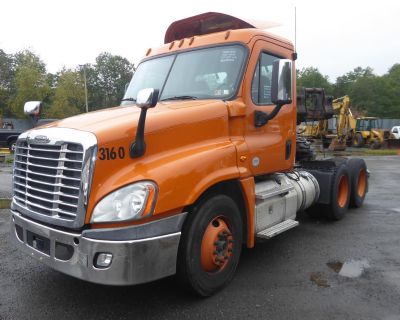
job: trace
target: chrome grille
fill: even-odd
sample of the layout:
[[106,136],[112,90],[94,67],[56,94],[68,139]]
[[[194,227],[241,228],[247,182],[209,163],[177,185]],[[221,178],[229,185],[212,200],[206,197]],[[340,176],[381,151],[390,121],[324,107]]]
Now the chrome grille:
[[93,133],[67,128],[42,128],[28,131],[20,135],[16,144],[13,175],[13,196],[12,209],[19,212],[23,215],[49,224],[72,228],[81,228],[84,224],[97,152],[97,139]]
[[53,216],[67,220],[74,220],[77,214],[78,208],[79,194],[84,152],[83,148],[81,144],[65,142],[57,145],[31,144],[26,140],[17,142],[15,153],[14,180],[14,199],[16,203],[31,211],[44,215]]

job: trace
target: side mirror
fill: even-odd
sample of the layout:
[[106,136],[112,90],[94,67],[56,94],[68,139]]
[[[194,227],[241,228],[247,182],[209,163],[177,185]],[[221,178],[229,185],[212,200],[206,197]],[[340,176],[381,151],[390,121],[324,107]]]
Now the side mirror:
[[271,89],[271,99],[274,104],[283,106],[283,105],[292,103],[292,61],[288,59],[280,59],[273,62],[272,78]]
[[39,116],[41,112],[42,106],[42,102],[40,101],[29,101],[24,104],[24,113],[28,115]]
[[137,95],[136,105],[141,108],[142,108],[146,109],[155,107],[158,101],[159,91],[158,89],[148,88],[139,91]]
[[137,95],[136,104],[141,110],[138,124],[136,132],[136,139],[131,145],[130,150],[130,154],[131,158],[135,158],[140,157],[145,153],[146,148],[146,144],[144,138],[144,133],[146,117],[147,112],[148,108],[152,108],[155,107],[158,101],[159,91],[158,89],[151,88],[147,88],[139,91]]

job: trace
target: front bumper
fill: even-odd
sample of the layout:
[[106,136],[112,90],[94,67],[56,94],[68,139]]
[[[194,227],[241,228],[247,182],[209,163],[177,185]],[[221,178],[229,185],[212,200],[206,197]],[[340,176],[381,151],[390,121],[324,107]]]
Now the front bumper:
[[[146,234],[142,229],[149,230],[150,237],[144,238],[138,237],[134,227],[114,229],[109,229],[102,232],[99,228],[96,233],[90,232],[76,233],[63,231],[43,225],[23,217],[17,211],[12,211],[11,235],[17,245],[29,255],[45,263],[54,269],[77,278],[91,282],[109,285],[132,285],[151,281],[175,274],[176,270],[176,260],[181,232],[180,231],[185,215],[181,214],[172,217],[174,227],[167,228],[171,233],[155,235],[153,231],[159,229],[160,222],[140,226],[141,230],[140,234]],[[95,259],[99,253],[109,253],[113,255],[111,265],[106,268],[96,267]],[[161,225],[166,225],[165,220],[171,225],[171,218],[161,220]],[[136,235],[129,240],[125,240],[129,232]],[[119,233],[123,235],[121,240],[117,240]],[[109,238],[112,234],[112,240],[104,240]]]

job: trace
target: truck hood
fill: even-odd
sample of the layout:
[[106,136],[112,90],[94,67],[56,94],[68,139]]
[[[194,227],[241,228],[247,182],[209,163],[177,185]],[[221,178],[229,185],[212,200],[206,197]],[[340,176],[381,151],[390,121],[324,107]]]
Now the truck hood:
[[[52,128],[56,127],[63,128],[69,128],[91,132],[96,135],[100,145],[109,143],[116,140],[134,139],[141,109],[133,105],[131,106],[123,106],[105,109],[68,118],[41,127],[44,128]],[[195,101],[191,100],[189,101],[178,101],[162,102],[158,103],[156,107],[148,110],[147,114],[145,132],[146,135],[158,131],[172,128],[176,126],[188,125],[193,122],[199,122],[224,116],[226,109],[225,103],[220,100],[203,100]]]

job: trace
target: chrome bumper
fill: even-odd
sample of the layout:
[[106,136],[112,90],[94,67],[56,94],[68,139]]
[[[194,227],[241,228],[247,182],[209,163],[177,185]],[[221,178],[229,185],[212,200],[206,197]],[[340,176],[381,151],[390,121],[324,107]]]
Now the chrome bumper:
[[[102,240],[85,237],[85,231],[83,234],[63,231],[46,226],[25,218],[16,211],[12,211],[11,235],[17,245],[29,255],[45,263],[54,269],[74,277],[91,282],[109,285],[132,285],[151,281],[175,274],[177,254],[181,231],[135,240]],[[94,261],[99,253],[111,253],[113,257],[110,267],[105,268],[96,267]],[[108,228],[107,233],[112,232],[115,239],[122,229],[124,235],[130,228],[121,228],[114,231]],[[181,214],[180,222],[175,224],[175,230],[182,225],[185,214]],[[97,233],[101,237],[101,231],[96,229]],[[148,227],[154,229],[150,222]]]

